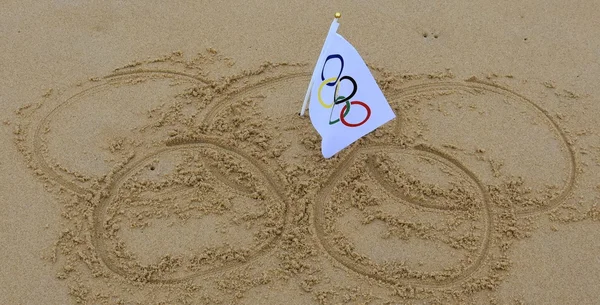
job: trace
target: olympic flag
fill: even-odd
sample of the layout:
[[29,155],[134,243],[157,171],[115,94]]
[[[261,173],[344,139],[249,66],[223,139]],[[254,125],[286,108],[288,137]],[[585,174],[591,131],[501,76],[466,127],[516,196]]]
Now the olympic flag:
[[313,125],[322,138],[321,150],[324,157],[329,158],[359,139],[394,118],[394,113],[365,63],[354,47],[340,35],[336,33],[338,26],[339,13],[332,23],[311,79],[305,100],[301,110],[302,116],[309,100],[309,115]]

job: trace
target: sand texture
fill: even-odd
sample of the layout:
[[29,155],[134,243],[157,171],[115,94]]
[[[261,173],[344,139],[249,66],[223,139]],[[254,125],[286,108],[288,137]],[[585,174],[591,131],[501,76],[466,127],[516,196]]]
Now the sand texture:
[[[283,2],[262,0],[218,2],[74,1],[25,2],[9,1],[0,14],[0,96],[1,124],[0,304],[596,304],[600,297],[600,205],[600,103],[600,64],[599,4],[592,1],[573,3],[538,1],[455,1],[434,3],[386,1]],[[335,10],[343,13],[338,32],[351,42],[363,56],[396,115],[394,119],[328,160],[320,155],[321,140],[308,119],[297,115],[327,28]]]

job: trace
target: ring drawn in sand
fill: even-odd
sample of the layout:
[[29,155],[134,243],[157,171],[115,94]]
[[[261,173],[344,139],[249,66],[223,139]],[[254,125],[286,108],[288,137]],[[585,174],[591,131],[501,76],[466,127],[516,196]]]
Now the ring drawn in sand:
[[[119,160],[106,160],[112,157],[103,146],[109,137],[115,138],[115,134],[122,135],[122,138],[139,139],[139,135],[133,133],[133,129],[148,124],[148,119],[143,111],[159,106],[164,103],[173,103],[172,95],[156,96],[157,89],[152,86],[172,87],[167,93],[179,92],[181,88],[174,87],[173,82],[181,82],[191,84],[204,83],[203,79],[180,72],[159,70],[134,70],[114,73],[89,84],[87,88],[78,88],[79,92],[59,102],[48,114],[43,117],[33,131],[32,142],[32,158],[37,167],[56,182],[74,192],[81,194],[89,193],[85,184],[94,176],[105,174],[117,164]],[[160,139],[163,134],[155,134],[147,137]],[[132,113],[139,114],[135,116],[127,115]],[[64,158],[60,162],[57,158]],[[141,143],[131,143],[137,145]]]
[[[546,111],[531,100],[520,94],[495,84],[488,84],[472,79],[466,82],[444,81],[405,86],[390,94],[389,98],[392,103],[410,101],[411,105],[429,105],[431,110],[419,108],[420,113],[413,112],[409,106],[400,111],[396,123],[396,133],[406,133],[407,128],[424,123],[432,126],[418,132],[429,134],[426,140],[429,145],[440,148],[446,144],[462,149],[471,146],[475,143],[479,147],[470,147],[474,151],[484,146],[487,154],[502,150],[512,158],[504,161],[504,167],[512,166],[507,172],[515,172],[515,176],[522,176],[529,183],[536,183],[535,179],[527,177],[528,173],[538,174],[543,171],[545,179],[555,178],[546,184],[553,185],[549,195],[545,193],[528,206],[517,206],[517,214],[524,216],[545,212],[553,209],[562,203],[571,192],[576,178],[577,169],[575,155],[565,133]],[[458,158],[464,163],[486,183],[494,184],[494,179],[488,179],[489,169],[480,165],[475,161],[481,156],[474,156],[469,159],[463,155]],[[500,109],[513,111],[513,116],[496,116],[490,111]],[[443,107],[459,107],[461,111],[455,112],[454,116],[444,111]],[[477,122],[480,126],[472,126]],[[536,145],[545,149],[540,150]]]
[[[106,191],[109,195],[100,201],[94,212],[94,232],[92,240],[101,259],[110,270],[128,279],[153,283],[173,283],[247,264],[267,251],[277,240],[285,226],[287,205],[273,173],[244,153],[229,146],[217,139],[205,137],[186,143],[169,143],[168,147],[158,150],[132,165],[112,182]],[[144,264],[139,262],[139,257],[156,251],[151,248],[169,242],[169,232],[176,232],[171,228],[188,224],[187,235],[200,235],[198,239],[213,246],[184,245],[186,255],[174,256],[172,247],[164,249],[165,256],[157,255],[147,260],[155,263]],[[157,227],[159,223],[168,223],[154,230],[152,234],[142,234],[137,236],[148,240],[136,241],[142,244],[136,253],[126,250],[127,246],[118,232],[128,230],[122,222],[129,222],[130,227],[143,227],[149,222],[153,222],[153,227]],[[232,230],[236,234],[244,233],[242,239],[219,231],[218,227],[227,231]]]
[[[439,287],[451,285],[470,276],[482,265],[490,248],[493,225],[489,196],[480,181],[458,161],[427,146],[419,146],[409,149],[391,146],[379,145],[356,149],[334,171],[317,196],[314,207],[314,224],[317,236],[326,251],[335,259],[353,271],[393,285],[405,284]],[[434,183],[422,182],[424,177],[420,179],[402,175],[391,181],[385,177],[387,173],[400,174],[400,168],[386,167],[380,171],[374,161],[374,155],[398,155],[400,160],[416,162],[412,169],[425,166],[428,170],[435,169],[436,175],[445,176],[454,181],[446,181],[447,190]],[[466,252],[466,256],[455,261],[453,266],[437,266],[438,270],[418,270],[422,262],[407,262],[407,260],[423,259],[433,252],[441,250],[439,260],[451,256],[451,252]],[[358,240],[351,240],[339,229],[354,221],[358,223],[363,236]],[[439,245],[459,240],[452,237],[452,233],[468,241],[470,248],[465,245],[456,244],[452,247]],[[421,213],[446,224],[420,223],[417,216]],[[398,254],[379,262],[377,258],[361,252]],[[385,237],[378,237],[377,230],[367,229],[378,224]],[[358,178],[368,176],[377,183],[371,184]],[[336,201],[334,197],[341,194],[355,194]],[[441,203],[430,203],[442,198]],[[449,223],[445,217],[454,218]],[[420,249],[420,253],[409,254]],[[431,216],[440,213],[441,217]],[[342,222],[339,218],[348,218]],[[383,186],[383,191],[376,185]],[[361,215],[348,216],[357,213]]]

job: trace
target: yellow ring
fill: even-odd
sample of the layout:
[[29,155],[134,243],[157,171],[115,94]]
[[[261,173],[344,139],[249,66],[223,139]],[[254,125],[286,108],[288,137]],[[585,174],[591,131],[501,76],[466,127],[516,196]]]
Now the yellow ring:
[[327,104],[322,100],[321,96],[321,92],[324,86],[329,83],[337,80],[337,77],[333,77],[323,81],[320,85],[318,91],[318,99],[320,104],[325,108],[331,108],[333,105],[335,101],[332,101],[331,104]]

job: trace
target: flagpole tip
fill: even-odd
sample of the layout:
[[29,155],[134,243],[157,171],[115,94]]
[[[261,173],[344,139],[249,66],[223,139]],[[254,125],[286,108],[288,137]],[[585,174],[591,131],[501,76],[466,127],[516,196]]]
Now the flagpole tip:
[[334,15],[335,18],[338,19],[341,17],[341,13],[340,12],[336,12]]

